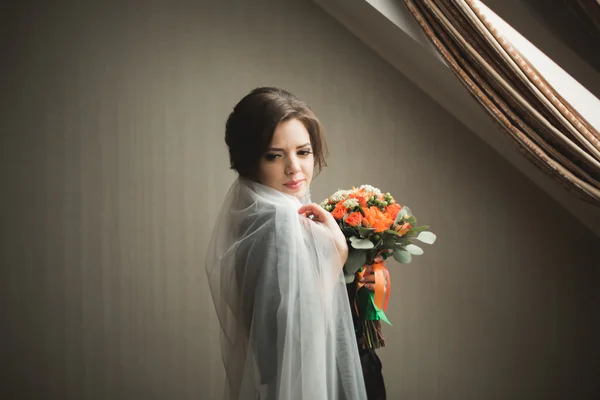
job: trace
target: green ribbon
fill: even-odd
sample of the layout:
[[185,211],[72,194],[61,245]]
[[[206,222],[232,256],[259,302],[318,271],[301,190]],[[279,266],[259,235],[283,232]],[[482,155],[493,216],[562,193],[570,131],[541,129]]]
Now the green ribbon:
[[362,320],[370,320],[375,321],[380,320],[385,322],[391,326],[393,326],[386,316],[384,311],[378,307],[376,305],[374,301],[374,292],[368,289],[363,286],[363,287],[359,289],[356,295],[356,299],[358,310],[358,314]]

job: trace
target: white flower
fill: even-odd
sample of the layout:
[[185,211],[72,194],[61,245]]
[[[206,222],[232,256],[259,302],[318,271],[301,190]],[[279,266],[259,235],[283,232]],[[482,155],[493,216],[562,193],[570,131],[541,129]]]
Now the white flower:
[[366,192],[376,194],[374,195],[378,195],[382,193],[381,192],[378,188],[376,188],[370,185],[363,185],[358,189],[364,189]]
[[339,190],[333,194],[330,198],[331,201],[335,203],[342,201],[347,199],[350,192],[349,190]]
[[352,198],[344,201],[343,205],[347,208],[350,209],[352,209],[359,206],[359,201],[356,199]]
[[325,199],[324,201],[320,203],[320,206],[324,208],[329,202],[329,199]]

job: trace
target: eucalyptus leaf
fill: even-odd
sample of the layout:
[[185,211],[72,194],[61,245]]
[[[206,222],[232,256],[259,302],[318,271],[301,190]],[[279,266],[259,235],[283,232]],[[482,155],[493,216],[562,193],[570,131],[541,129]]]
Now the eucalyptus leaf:
[[361,239],[355,236],[351,237],[350,238],[351,246],[355,249],[371,249],[375,246],[374,245],[370,240],[366,239]]
[[405,211],[405,208],[402,208],[398,213],[394,221],[395,225],[396,223],[400,223],[405,215],[407,215],[407,211]]
[[436,239],[436,235],[434,233],[427,231],[423,231],[415,238],[423,242],[428,244],[432,244],[434,243]]
[[407,245],[412,243],[412,241],[408,238],[403,237],[396,240],[396,242],[394,246],[394,248],[400,248],[402,249]]
[[393,255],[394,259],[400,263],[406,264],[410,263],[412,259],[411,255],[408,251],[396,248],[393,253]]
[[405,246],[406,251],[413,255],[422,255],[424,252],[420,247],[413,244],[409,244]]
[[405,222],[406,221],[405,216],[406,218],[411,217],[412,219],[412,214],[411,210],[408,207],[404,206],[406,207],[402,207],[400,211],[397,215],[394,222],[396,224],[401,224]]
[[348,274],[354,276],[355,273],[366,264],[367,258],[367,252],[363,250],[357,250],[350,247],[348,257],[344,266],[344,275]]

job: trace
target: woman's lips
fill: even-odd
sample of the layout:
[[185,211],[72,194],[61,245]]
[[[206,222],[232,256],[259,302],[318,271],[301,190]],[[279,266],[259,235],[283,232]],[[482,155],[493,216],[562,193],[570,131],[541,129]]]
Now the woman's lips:
[[305,180],[297,180],[299,181],[294,181],[284,184],[288,189],[295,190],[299,189],[302,185],[304,181]]

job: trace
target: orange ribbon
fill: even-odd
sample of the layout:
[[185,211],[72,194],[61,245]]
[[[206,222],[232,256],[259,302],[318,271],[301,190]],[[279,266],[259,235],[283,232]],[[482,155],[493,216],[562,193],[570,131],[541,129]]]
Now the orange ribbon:
[[374,302],[377,307],[382,310],[386,311],[389,298],[389,286],[387,292],[385,289],[385,281],[387,270],[385,264],[381,263],[375,263],[372,267],[375,277],[375,291]]
[[[374,304],[380,309],[385,311],[387,310],[391,288],[391,282],[389,278],[389,272],[384,263],[373,263],[372,268],[375,277]],[[357,281],[357,291],[365,285],[365,283],[360,281],[364,278],[367,266],[364,266],[361,271],[356,273]],[[354,303],[357,314],[358,314],[358,308],[356,298]],[[388,277],[388,282],[387,292],[385,287],[386,277]]]

